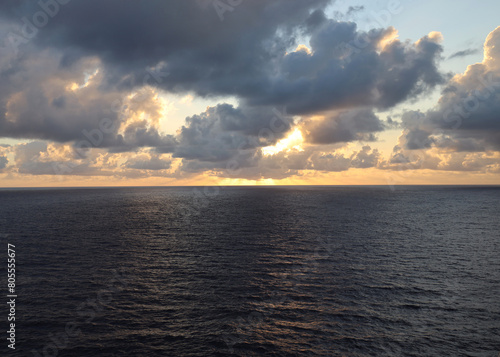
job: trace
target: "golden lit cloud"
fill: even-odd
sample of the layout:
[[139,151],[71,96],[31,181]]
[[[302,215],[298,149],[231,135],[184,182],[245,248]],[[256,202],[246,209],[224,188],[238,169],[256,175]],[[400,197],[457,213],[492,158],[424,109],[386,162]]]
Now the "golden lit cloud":
[[299,44],[295,50],[295,52],[302,51],[303,51],[310,55],[312,53],[311,51],[306,45],[300,44],[300,46]]
[[399,35],[397,30],[394,27],[390,27],[384,37],[378,42],[377,46],[379,51],[384,51],[385,48],[392,43],[397,40]]
[[293,150],[296,151],[303,151],[302,145],[304,141],[302,134],[299,128],[295,128],[291,134],[287,137],[279,141],[273,146],[268,146],[261,149],[263,154],[267,156],[274,155],[283,151],[288,152]]

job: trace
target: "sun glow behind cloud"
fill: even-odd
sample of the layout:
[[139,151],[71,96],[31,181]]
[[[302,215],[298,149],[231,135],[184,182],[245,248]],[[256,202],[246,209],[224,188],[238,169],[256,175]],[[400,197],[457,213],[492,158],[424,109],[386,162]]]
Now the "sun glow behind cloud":
[[293,132],[287,137],[279,141],[273,146],[269,146],[262,148],[263,155],[268,156],[277,154],[277,153],[285,151],[288,152],[293,150],[298,151],[303,151],[302,145],[304,140],[302,133],[299,128],[295,128]]
[[251,180],[247,179],[237,179],[225,178],[221,180],[220,179],[219,185],[222,186],[272,186],[277,184],[275,179],[270,179]]

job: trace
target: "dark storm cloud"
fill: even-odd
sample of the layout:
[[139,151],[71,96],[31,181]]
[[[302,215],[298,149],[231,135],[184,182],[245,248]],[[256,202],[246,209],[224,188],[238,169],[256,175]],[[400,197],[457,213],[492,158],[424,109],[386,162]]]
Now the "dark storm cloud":
[[[393,30],[374,30],[369,33],[358,32],[355,23],[344,23],[331,20],[321,21],[321,16],[312,22],[318,25],[309,29],[311,53],[303,50],[287,52],[297,44],[291,40],[286,40],[273,33],[263,42],[255,44],[255,38],[244,36],[237,49],[243,57],[227,61],[225,55],[213,62],[202,49],[194,49],[168,58],[162,70],[172,73],[161,86],[168,90],[192,90],[201,95],[237,95],[251,105],[286,105],[291,114],[308,114],[323,110],[371,105],[381,108],[387,108],[416,95],[443,82],[443,77],[436,68],[442,48],[434,39],[425,36],[416,45],[395,41],[380,52],[379,45]],[[227,49],[214,50],[220,55]],[[349,48],[358,44],[361,48]]]
[[[6,1],[0,3],[0,14],[4,19],[4,24],[14,24],[13,30],[20,36],[30,32],[29,40],[20,44],[21,51],[8,46],[2,49],[0,64],[0,132],[7,137],[54,140],[60,142],[90,140],[85,133],[92,132],[99,143],[91,146],[108,147],[115,151],[131,150],[143,146],[154,146],[161,152],[173,152],[174,139],[170,136],[161,136],[156,129],[135,123],[128,126],[123,134],[116,132],[127,118],[113,108],[131,91],[145,84],[159,86],[175,91],[194,89],[198,94],[237,93],[232,91],[236,84],[241,83],[242,92],[260,90],[265,70],[259,77],[258,81],[253,79],[278,51],[284,50],[287,44],[275,37],[278,30],[293,43],[293,30],[308,17],[311,10],[323,7],[328,0],[292,1],[277,0],[272,2],[260,0],[247,2],[221,21],[216,12],[201,8],[195,1],[153,1],[140,3],[136,1],[73,1],[63,6],[62,2],[48,1],[51,5],[43,11],[37,2],[23,1]],[[100,71],[94,83],[77,91],[67,90],[71,83],[82,84],[97,67]],[[112,122],[114,130],[102,135],[95,133],[104,117]],[[166,63],[174,69],[169,78],[162,68]],[[41,13],[48,17],[46,25],[38,27]]]
[[[49,20],[45,26],[38,31],[35,41],[40,47],[70,47],[87,55],[95,55],[120,66],[152,65],[185,51],[184,55],[197,54],[203,55],[202,61],[226,63],[258,49],[259,43],[273,35],[278,27],[290,28],[299,24],[307,17],[311,9],[321,8],[331,1],[325,0],[260,0],[246,1],[220,21],[217,12],[200,5],[198,1],[175,1],[153,0],[145,2],[130,0],[109,0],[105,2],[97,0],[73,0],[68,4],[60,7],[58,14]],[[41,9],[37,2],[7,0],[0,4],[0,14],[10,18],[18,18],[20,23],[23,17],[36,24],[34,16]]]
[[[218,95],[235,95],[254,105],[287,105],[292,114],[313,112],[326,109],[364,105],[372,105],[383,108],[389,107],[443,81],[435,66],[442,49],[434,40],[425,37],[416,44],[394,42],[381,53],[378,49],[380,42],[391,30],[373,30],[368,33],[358,31],[355,24],[327,20],[321,9],[330,1],[323,0],[284,0],[244,2],[221,21],[215,12],[201,9],[194,1],[118,1],[74,0],[68,4],[39,31],[32,42],[39,48],[57,48],[65,52],[59,63],[61,68],[72,66],[80,57],[97,56],[106,65],[104,86],[113,87],[121,90],[144,84],[145,71],[154,67],[170,76],[152,84],[172,92],[193,91],[201,96]],[[38,9],[35,3],[10,1],[2,6],[28,18]],[[311,55],[303,51],[286,53],[297,45],[296,38],[299,34],[310,36]],[[355,47],[355,52],[346,58],[347,46]]]
[[465,49],[467,50],[458,51],[449,56],[448,59],[458,58],[465,57],[479,53],[481,51],[478,49]]

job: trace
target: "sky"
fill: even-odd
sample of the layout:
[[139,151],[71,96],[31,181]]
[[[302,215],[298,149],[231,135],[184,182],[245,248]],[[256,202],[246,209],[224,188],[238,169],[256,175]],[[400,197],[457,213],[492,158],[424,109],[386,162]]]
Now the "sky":
[[212,185],[359,185],[456,184],[500,184],[500,30],[498,1],[447,1],[385,0],[368,1],[334,0],[194,0],[190,1],[74,0],[52,0],[30,1],[6,0],[0,2],[0,187]]

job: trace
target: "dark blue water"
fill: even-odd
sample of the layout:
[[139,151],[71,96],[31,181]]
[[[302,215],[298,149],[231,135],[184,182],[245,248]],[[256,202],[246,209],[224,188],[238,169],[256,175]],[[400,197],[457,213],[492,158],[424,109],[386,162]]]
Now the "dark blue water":
[[[0,190],[0,235],[3,266],[7,264],[7,241],[16,245],[16,351],[9,351],[5,332],[0,355],[39,356],[451,356],[498,356],[500,349],[500,189],[483,187],[400,187],[393,191],[386,187],[265,187],[261,188],[153,188]],[[4,297],[2,303],[2,332],[8,329]],[[6,278],[2,279],[2,292],[6,292]]]

